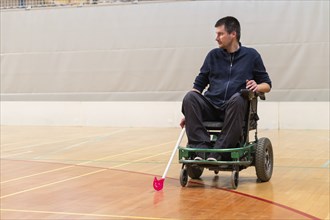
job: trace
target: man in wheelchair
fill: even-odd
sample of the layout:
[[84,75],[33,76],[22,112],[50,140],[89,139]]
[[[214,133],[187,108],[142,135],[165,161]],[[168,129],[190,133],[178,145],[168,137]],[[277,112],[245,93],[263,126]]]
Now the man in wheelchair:
[[[242,46],[240,42],[240,26],[239,22],[236,18],[228,16],[220,19],[215,24],[216,40],[218,43],[219,47],[210,51],[207,55],[198,75],[195,80],[193,89],[187,93],[183,100],[182,107],[182,111],[185,117],[180,122],[181,127],[185,126],[188,139],[188,144],[191,148],[214,149],[234,148],[240,140],[242,136],[243,128],[246,112],[248,105],[248,100],[242,96],[240,90],[247,89],[254,92],[266,93],[270,91],[272,83],[267,73],[260,55],[255,49]],[[221,131],[215,143],[212,143],[207,128],[203,123],[206,121],[222,121],[222,126]],[[226,160],[225,156],[218,153],[210,153],[205,159],[205,153],[197,153],[193,160],[201,160],[206,159],[209,161]],[[202,92],[207,87],[205,93]]]

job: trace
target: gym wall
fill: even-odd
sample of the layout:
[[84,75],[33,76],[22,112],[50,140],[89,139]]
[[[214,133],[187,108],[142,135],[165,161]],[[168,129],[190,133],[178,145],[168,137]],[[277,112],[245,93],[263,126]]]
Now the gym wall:
[[264,128],[295,129],[329,129],[329,1],[174,1],[166,2],[97,6],[10,10],[1,10],[1,125],[91,125],[114,126],[177,126],[181,117],[181,99],[190,88],[208,51],[218,46],[215,41],[214,24],[221,17],[231,15],[238,18],[242,27],[241,41],[243,45],[257,49],[262,56],[265,65],[273,82],[272,92],[267,95],[267,102],[259,102],[260,126]]

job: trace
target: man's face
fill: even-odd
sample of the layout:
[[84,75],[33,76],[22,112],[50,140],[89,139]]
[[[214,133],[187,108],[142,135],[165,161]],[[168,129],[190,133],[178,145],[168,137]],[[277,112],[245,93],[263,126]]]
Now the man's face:
[[236,36],[236,32],[233,31],[230,35],[225,29],[225,26],[223,25],[220,26],[215,28],[216,35],[216,39],[215,39],[218,43],[219,47],[225,49],[229,49],[233,42]]

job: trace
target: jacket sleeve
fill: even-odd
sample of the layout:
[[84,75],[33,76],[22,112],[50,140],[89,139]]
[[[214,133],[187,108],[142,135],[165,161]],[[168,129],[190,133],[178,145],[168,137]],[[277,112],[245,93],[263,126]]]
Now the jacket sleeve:
[[271,87],[272,87],[272,83],[266,70],[261,57],[258,53],[254,63],[254,67],[253,71],[254,79],[255,80],[257,84],[264,83],[270,84],[268,85]]
[[202,93],[205,88],[209,83],[209,74],[210,70],[209,59],[209,54],[205,59],[203,64],[200,70],[200,72],[195,79],[193,88],[196,89]]

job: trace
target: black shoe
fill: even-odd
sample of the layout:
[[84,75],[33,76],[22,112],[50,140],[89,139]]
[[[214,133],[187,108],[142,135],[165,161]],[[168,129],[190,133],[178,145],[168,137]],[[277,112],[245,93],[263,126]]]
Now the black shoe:
[[[203,152],[196,152],[191,155],[191,158],[194,158],[194,160],[198,160],[198,161],[202,160],[206,160],[205,159],[207,153]],[[187,145],[187,147],[191,148],[204,149],[209,149],[212,147],[208,145],[203,143],[203,144],[192,145],[192,144]]]
[[207,160],[210,161],[221,161],[221,155],[217,153],[212,153],[208,156]]
[[227,152],[222,154],[222,159],[225,161],[232,161],[231,154]]
[[205,160],[205,158],[204,154],[200,152],[196,152],[196,153],[191,154],[189,158],[191,160],[197,160],[198,161]]
[[198,156],[197,156],[193,159],[199,161],[203,160],[203,158]]

